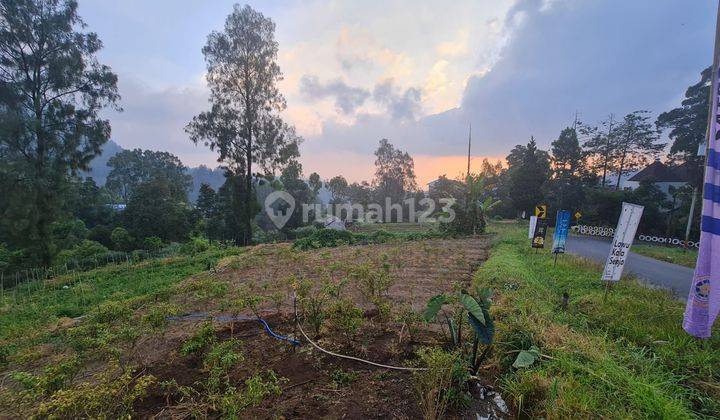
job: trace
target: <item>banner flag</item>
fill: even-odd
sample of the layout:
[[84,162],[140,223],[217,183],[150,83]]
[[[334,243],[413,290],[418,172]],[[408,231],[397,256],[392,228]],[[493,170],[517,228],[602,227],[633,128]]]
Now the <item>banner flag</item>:
[[536,225],[537,223],[537,216],[531,216],[530,219],[528,235],[528,239],[533,239],[534,234]]
[[602,276],[602,280],[615,282],[620,280],[627,256],[635,236],[644,208],[643,206],[623,202],[620,216],[611,247]]
[[556,220],[556,224],[555,231],[553,237],[553,247],[552,252],[556,254],[561,253],[565,253],[565,249],[566,241],[568,235],[570,224],[571,215],[569,211],[565,210],[561,210],[557,212]]
[[545,239],[547,231],[547,219],[543,218],[538,218],[536,224],[534,231],[532,242],[532,248],[544,248]]
[[[698,258],[696,265],[684,316],[683,327],[690,335],[700,338],[709,338],[711,334],[711,328],[720,311],[720,143],[719,139],[720,135],[720,71],[718,62],[720,35],[716,35],[716,40],[712,82],[712,99],[710,113],[704,181]],[[720,10],[717,18],[720,23]]]

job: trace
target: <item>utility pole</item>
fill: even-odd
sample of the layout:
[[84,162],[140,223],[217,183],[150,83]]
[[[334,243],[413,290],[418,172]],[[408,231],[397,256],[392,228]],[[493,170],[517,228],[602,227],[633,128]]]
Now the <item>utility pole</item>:
[[472,127],[470,122],[469,127],[468,150],[467,163],[467,171],[466,178],[470,176],[470,170],[471,150],[471,139]]
[[605,154],[603,164],[603,168],[602,185],[603,189],[606,185],[606,177],[608,166],[608,161],[610,154],[610,146],[613,123],[614,114],[611,113],[609,116],[609,120],[608,131],[606,138],[606,143],[604,152]]

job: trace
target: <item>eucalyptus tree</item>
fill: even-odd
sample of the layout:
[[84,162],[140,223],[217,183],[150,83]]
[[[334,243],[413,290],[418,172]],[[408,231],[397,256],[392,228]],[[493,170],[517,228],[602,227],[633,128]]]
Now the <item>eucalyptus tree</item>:
[[237,221],[242,219],[242,235],[235,235],[238,241],[248,244],[252,237],[251,219],[256,208],[252,180],[254,163],[267,174],[273,174],[299,155],[298,144],[300,140],[294,129],[283,121],[279,114],[286,108],[286,103],[276,84],[282,80],[282,73],[277,63],[278,45],[274,37],[275,27],[273,21],[248,6],[235,5],[232,13],[227,17],[223,31],[212,31],[202,52],[207,66],[207,82],[210,89],[210,109],[195,116],[186,128],[194,144],[202,143],[219,153],[218,161],[224,164],[231,175],[244,177],[245,187],[241,189],[243,197],[234,197],[245,202],[234,207],[245,214],[236,214]]
[[70,0],[3,0],[0,4],[0,154],[3,160],[3,182],[9,190],[5,198],[12,200],[20,220],[12,220],[16,246],[34,246],[33,252],[43,264],[49,264],[53,253],[53,246],[50,239],[50,225],[59,218],[69,177],[78,171],[87,169],[89,162],[100,153],[101,147],[110,138],[110,122],[100,117],[99,112],[106,107],[118,108],[117,77],[108,66],[101,64],[96,57],[103,44],[95,33],[84,31],[85,25],[77,12],[77,2]]
[[620,185],[622,175],[648,163],[657,156],[660,151],[665,147],[665,143],[656,143],[659,138],[659,133],[654,127],[650,120],[649,111],[641,111],[629,112],[615,129],[617,133],[615,136],[616,140],[614,145],[616,153],[617,165],[617,173],[616,190],[618,190]]

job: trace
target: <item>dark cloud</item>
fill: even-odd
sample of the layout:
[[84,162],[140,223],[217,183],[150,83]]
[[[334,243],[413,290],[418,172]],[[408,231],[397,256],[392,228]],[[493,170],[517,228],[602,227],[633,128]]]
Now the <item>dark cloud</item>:
[[681,94],[708,64],[712,55],[713,23],[711,4],[702,2],[612,1],[554,1],[551,7],[543,7],[544,1],[520,1],[507,17],[517,26],[510,42],[493,69],[483,77],[474,77],[467,84],[461,107],[483,139],[487,141],[489,154],[498,153],[534,135],[542,147],[547,147],[564,126],[571,124],[576,110],[584,121],[594,122],[612,113],[621,115],[637,109],[648,109],[657,114],[677,104]]
[[352,87],[339,80],[334,81],[323,84],[319,81],[318,77],[310,75],[304,75],[300,80],[299,89],[304,98],[310,100],[317,100],[331,97],[335,99],[335,106],[345,114],[353,114],[358,107],[362,105],[370,96],[369,91],[361,88]]
[[384,105],[393,118],[399,120],[410,120],[414,119],[421,109],[421,91],[416,88],[409,88],[403,91],[395,86],[393,79],[388,79],[376,85],[373,91],[373,99],[379,104]]

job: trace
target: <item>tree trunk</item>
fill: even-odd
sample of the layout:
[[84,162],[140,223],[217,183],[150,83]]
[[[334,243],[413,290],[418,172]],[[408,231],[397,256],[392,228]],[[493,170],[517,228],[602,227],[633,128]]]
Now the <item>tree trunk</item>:
[[252,212],[252,202],[253,198],[252,189],[252,129],[248,127],[248,138],[246,154],[246,197],[245,204],[246,216],[244,222],[244,245],[250,245],[252,236],[252,228],[251,224]]
[[624,167],[624,162],[626,157],[626,153],[623,153],[618,170],[618,178],[616,184],[616,191],[619,191],[619,188]]

